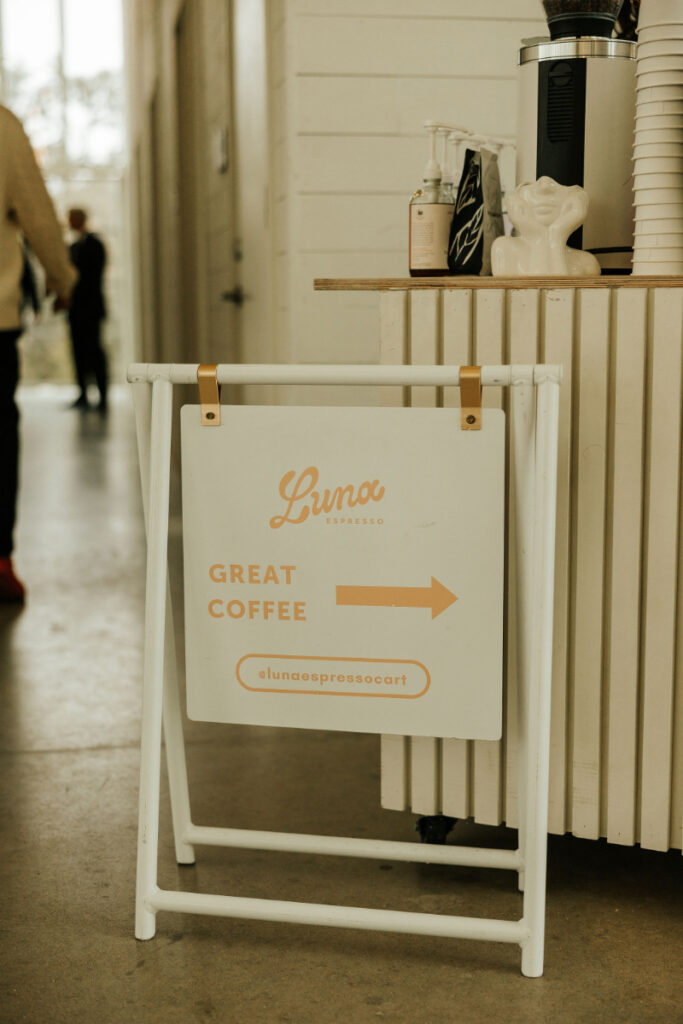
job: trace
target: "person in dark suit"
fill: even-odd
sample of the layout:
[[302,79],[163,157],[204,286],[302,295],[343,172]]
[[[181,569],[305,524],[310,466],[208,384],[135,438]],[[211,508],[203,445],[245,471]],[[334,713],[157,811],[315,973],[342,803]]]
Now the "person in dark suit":
[[106,311],[102,285],[103,274],[106,262],[106,250],[98,236],[88,230],[86,211],[74,207],[68,214],[69,227],[79,236],[69,249],[70,258],[79,275],[78,281],[74,289],[68,314],[75,370],[80,393],[74,404],[75,408],[85,409],[89,407],[87,389],[89,381],[93,376],[99,390],[99,411],[106,412],[107,406],[108,370],[106,356],[102,347],[101,328]]

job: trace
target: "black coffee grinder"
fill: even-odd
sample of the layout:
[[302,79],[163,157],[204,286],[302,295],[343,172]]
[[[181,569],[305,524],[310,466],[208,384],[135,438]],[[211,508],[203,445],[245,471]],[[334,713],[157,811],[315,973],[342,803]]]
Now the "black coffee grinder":
[[633,246],[632,158],[635,108],[635,42],[611,37],[623,0],[543,0],[551,38],[526,41],[519,52],[519,113],[517,143],[517,184],[547,175],[563,185],[581,185],[589,193],[590,205],[586,223],[573,234],[569,244],[595,253],[604,273],[627,273],[631,270]]

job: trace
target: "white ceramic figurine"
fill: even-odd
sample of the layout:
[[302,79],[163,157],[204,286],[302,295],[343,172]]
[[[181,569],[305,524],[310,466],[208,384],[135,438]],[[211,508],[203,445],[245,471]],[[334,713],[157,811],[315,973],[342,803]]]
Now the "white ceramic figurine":
[[493,277],[550,276],[600,276],[600,266],[595,256],[590,253],[567,246],[568,237],[584,221],[588,209],[589,199],[587,192],[579,186],[563,186],[545,175],[535,182],[521,184],[507,198],[508,215],[516,230],[515,237],[498,237],[493,244],[491,254]]

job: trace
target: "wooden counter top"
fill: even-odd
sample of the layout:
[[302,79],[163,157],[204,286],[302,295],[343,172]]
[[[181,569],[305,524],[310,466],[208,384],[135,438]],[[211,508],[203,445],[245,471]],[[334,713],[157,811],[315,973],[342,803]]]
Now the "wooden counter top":
[[683,276],[650,276],[615,275],[617,276],[583,277],[503,278],[467,276],[389,278],[319,278],[314,280],[314,289],[318,291],[369,291],[447,289],[553,289],[562,288],[579,289],[624,288],[683,288]]

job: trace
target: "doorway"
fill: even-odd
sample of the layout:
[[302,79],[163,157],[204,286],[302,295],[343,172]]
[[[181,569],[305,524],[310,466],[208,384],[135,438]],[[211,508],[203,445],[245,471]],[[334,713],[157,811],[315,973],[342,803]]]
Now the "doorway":
[[[175,28],[177,166],[178,170],[179,294],[182,361],[239,362],[242,358],[241,344],[244,312],[243,245],[238,236],[236,181],[237,162],[233,118],[232,4],[221,0],[184,0]],[[249,288],[250,303],[258,289]]]
[[202,174],[201,158],[202,134],[202,76],[199,45],[200,31],[199,21],[200,11],[196,0],[186,0],[181,9],[175,28],[175,40],[178,195],[179,262],[179,292],[178,299],[181,326],[179,345],[178,361],[205,362],[208,343],[206,318],[205,273],[204,222],[200,193]]

